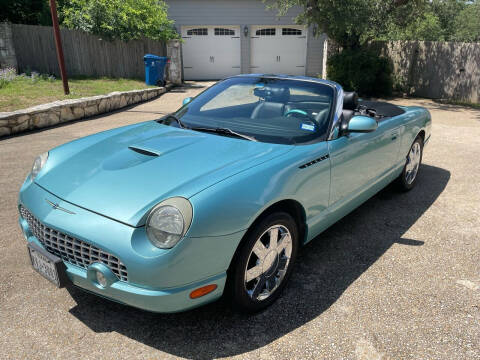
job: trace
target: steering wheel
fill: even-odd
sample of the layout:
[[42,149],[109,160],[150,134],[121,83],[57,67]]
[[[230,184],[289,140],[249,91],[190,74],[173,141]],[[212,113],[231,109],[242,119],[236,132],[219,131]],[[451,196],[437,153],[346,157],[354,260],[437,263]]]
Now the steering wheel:
[[288,110],[284,115],[286,117],[295,116],[300,115],[300,116],[312,121],[315,122],[315,118],[307,113],[306,111],[298,109],[290,109],[292,110]]

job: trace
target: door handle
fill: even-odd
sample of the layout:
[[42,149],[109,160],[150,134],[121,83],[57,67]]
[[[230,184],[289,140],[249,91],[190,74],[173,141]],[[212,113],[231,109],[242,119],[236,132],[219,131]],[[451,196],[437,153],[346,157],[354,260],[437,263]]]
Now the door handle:
[[210,56],[210,62],[214,63],[214,56]]
[[392,141],[396,140],[398,136],[398,133],[397,132],[393,132],[391,135],[391,137]]

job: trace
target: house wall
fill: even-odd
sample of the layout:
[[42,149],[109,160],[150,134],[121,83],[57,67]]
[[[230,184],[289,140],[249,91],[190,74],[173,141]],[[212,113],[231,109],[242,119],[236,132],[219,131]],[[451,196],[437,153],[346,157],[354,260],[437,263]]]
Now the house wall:
[[[250,73],[250,45],[251,25],[284,25],[295,24],[294,18],[300,13],[300,8],[296,7],[289,10],[285,16],[277,16],[277,10],[267,10],[264,3],[260,0],[165,0],[169,7],[168,11],[169,17],[175,21],[175,26],[179,32],[182,25],[240,25],[241,29],[241,67],[242,73]],[[322,76],[323,43],[326,36],[314,37],[312,27],[307,32],[307,63],[306,74],[309,76]],[[244,26],[249,26],[249,35],[245,37],[243,33]]]

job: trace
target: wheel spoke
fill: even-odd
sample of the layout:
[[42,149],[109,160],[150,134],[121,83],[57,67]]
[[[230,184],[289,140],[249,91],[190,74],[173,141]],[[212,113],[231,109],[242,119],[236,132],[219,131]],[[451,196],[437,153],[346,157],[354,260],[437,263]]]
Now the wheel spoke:
[[278,252],[280,255],[281,250],[285,249],[286,251],[286,253],[291,253],[291,237],[289,233],[283,233],[281,237],[279,242],[278,243]]
[[255,244],[253,248],[253,251],[258,258],[259,259],[263,259],[265,256],[267,252],[267,250],[266,248],[260,240],[258,240]]
[[258,277],[263,274],[263,269],[262,264],[259,264],[246,271],[246,281],[249,282],[254,279]]
[[409,183],[410,185],[411,181],[411,171],[409,171],[406,176],[407,183]]
[[264,288],[266,283],[266,278],[265,276],[261,276],[256,284],[252,290],[252,298],[256,300]]
[[278,239],[279,229],[277,228],[273,228],[269,230],[269,250],[276,249],[277,247],[277,243]]
[[278,265],[278,270],[284,270],[288,262],[289,258],[285,256],[281,256],[283,257],[280,257]]
[[266,284],[266,289],[269,293],[270,292],[276,287],[276,280],[275,276],[270,276],[270,277],[266,279],[265,286]]

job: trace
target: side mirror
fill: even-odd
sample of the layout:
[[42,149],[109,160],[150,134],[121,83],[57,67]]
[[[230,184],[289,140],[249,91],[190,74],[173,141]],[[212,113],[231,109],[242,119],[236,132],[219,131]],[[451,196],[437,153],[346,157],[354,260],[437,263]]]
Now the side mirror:
[[190,97],[188,97],[184,99],[182,103],[182,105],[185,105],[192,101],[192,98]]
[[347,128],[347,132],[352,133],[366,133],[374,131],[377,129],[378,125],[377,121],[373,118],[367,116],[357,115],[358,116],[353,116],[349,122]]

